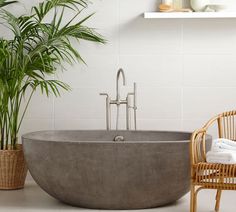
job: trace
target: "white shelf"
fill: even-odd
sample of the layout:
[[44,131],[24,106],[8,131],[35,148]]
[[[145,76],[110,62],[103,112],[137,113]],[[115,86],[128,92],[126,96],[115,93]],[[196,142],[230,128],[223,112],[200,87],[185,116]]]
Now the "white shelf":
[[144,18],[149,19],[200,19],[221,18],[236,18],[236,12],[171,12],[167,13],[161,12],[145,12],[144,14]]

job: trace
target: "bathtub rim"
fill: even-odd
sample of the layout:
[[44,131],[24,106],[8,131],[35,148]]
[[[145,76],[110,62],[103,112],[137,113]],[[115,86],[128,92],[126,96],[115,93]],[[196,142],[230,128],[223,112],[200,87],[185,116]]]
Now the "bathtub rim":
[[[190,131],[181,131],[155,130],[129,130],[131,131],[123,130],[108,130],[110,131],[104,130],[100,130],[96,129],[94,130],[44,130],[36,131],[24,134],[21,136],[22,140],[22,141],[27,140],[32,140],[36,142],[45,142],[66,143],[81,143],[86,144],[84,143],[93,144],[91,143],[98,144],[127,144],[138,143],[142,144],[153,143],[169,143],[167,144],[174,143],[189,143],[190,141],[191,136],[192,132]],[[130,132],[159,133],[172,133],[189,134],[189,139],[181,139],[171,140],[173,139],[167,140],[146,140],[148,139],[138,141],[134,139],[130,140],[120,141],[113,141],[112,139],[107,141],[101,140],[94,140],[84,141],[83,139],[79,140],[72,140],[74,139],[67,140],[63,139],[59,140],[53,139],[45,139],[33,138],[34,134],[40,133],[59,132],[76,132],[74,131],[82,132],[90,132],[88,131],[97,132],[112,132],[116,133],[116,131],[118,136],[120,131],[120,133],[126,132]],[[207,133],[206,140],[213,138],[212,137],[212,136],[208,134]]]

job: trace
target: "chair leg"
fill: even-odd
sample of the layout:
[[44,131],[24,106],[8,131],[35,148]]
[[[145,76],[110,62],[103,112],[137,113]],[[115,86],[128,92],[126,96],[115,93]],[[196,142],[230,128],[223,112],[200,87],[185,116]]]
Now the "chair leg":
[[196,212],[197,204],[197,192],[195,190],[195,186],[193,185],[191,185],[190,198],[190,212]]
[[197,212],[197,195],[199,191],[203,189],[203,187],[198,187],[196,190],[194,185],[191,185],[191,192],[190,207],[190,212]]
[[191,185],[190,196],[190,212],[193,212],[194,199],[194,195],[195,189],[193,185]]
[[218,212],[219,211],[220,203],[221,196],[222,190],[218,189],[216,194],[216,198],[215,211]]

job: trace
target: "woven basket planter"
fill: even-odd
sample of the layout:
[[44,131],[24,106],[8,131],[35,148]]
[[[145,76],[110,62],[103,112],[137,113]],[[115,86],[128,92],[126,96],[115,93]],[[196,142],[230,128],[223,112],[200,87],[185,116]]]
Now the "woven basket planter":
[[26,177],[27,173],[27,168],[26,163],[23,152],[22,145],[18,145],[16,150],[0,150],[0,189],[8,190],[13,189],[20,189],[24,187]]

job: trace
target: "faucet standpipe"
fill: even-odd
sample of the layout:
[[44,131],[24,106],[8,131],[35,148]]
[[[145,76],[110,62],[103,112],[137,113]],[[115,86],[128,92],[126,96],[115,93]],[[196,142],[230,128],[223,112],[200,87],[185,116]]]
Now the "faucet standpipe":
[[[134,90],[132,93],[128,93],[126,99],[124,100],[123,101],[120,97],[120,83],[119,85],[120,78],[122,75],[123,82],[123,86],[127,85],[126,84],[126,80],[125,75],[123,69],[119,69],[117,73],[116,80],[116,99],[114,100],[110,99],[109,95],[106,93],[100,93],[100,95],[106,96],[106,126],[107,130],[110,130],[111,128],[111,105],[116,105],[117,107],[116,127],[116,130],[118,130],[119,126],[120,106],[121,104],[125,104],[126,106],[126,129],[129,130],[130,130],[131,126],[131,111],[129,110],[133,109],[134,124],[134,128],[135,130],[137,129],[136,122],[136,112],[137,108],[136,101],[136,83],[134,83]],[[133,104],[131,105],[130,101],[131,95],[133,98]]]
[[111,129],[111,117],[110,119],[111,115],[110,102],[110,100],[109,95],[106,93],[100,93],[100,95],[105,96],[106,96],[106,129],[109,130]]

